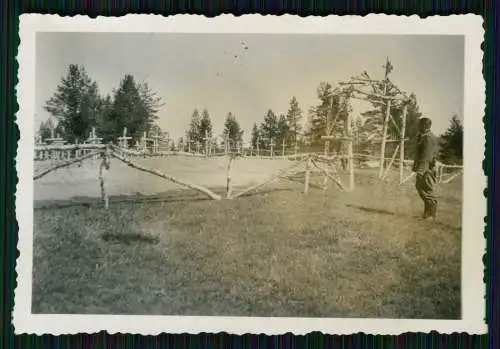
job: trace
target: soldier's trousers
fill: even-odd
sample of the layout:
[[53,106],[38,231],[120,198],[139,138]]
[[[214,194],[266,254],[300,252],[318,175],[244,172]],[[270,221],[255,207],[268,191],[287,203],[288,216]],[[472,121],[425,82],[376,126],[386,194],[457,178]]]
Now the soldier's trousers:
[[436,174],[432,171],[426,171],[417,173],[416,182],[416,188],[419,195],[424,203],[424,216],[427,217],[432,216],[432,217],[436,216],[437,206],[437,198],[435,194],[435,187],[437,180]]

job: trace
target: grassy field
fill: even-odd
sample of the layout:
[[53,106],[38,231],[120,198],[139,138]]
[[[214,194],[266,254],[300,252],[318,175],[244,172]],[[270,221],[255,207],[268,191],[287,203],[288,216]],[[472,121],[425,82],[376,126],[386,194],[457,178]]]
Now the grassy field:
[[[261,192],[234,200],[212,201],[191,191],[179,190],[162,180],[114,164],[112,171],[113,196],[109,210],[105,211],[94,197],[99,193],[94,171],[71,168],[72,175],[63,180],[57,178],[66,174],[49,175],[35,185],[34,267],[32,309],[34,313],[64,313],[323,317],[367,317],[460,319],[461,199],[461,180],[440,186],[440,216],[437,222],[420,221],[421,203],[412,187],[376,182],[373,171],[356,172],[356,191],[348,194],[331,185],[327,192],[312,188],[306,197],[300,185],[289,184],[263,188]],[[188,164],[184,167],[166,165],[172,173],[214,187],[222,187],[225,181],[223,163],[210,162],[198,167]],[[241,160],[235,173],[235,183],[243,186],[287,165],[279,162]],[[130,181],[132,188],[119,188]]]

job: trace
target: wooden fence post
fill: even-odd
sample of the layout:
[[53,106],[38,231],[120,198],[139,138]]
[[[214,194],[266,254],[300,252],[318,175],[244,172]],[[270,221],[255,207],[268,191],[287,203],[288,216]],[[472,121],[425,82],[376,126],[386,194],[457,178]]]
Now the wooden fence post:
[[109,200],[108,196],[106,192],[106,185],[105,181],[110,167],[109,150],[110,151],[109,147],[107,147],[102,154],[102,161],[99,168],[99,175],[101,194],[101,199],[104,203],[104,208],[107,209],[109,208]]
[[347,112],[346,134],[348,139],[346,141],[348,142],[347,147],[347,151],[349,171],[349,191],[353,191],[354,189],[355,184],[354,177],[354,167],[353,144],[352,130],[351,119],[351,114]]
[[[324,144],[324,153],[325,159],[328,155],[329,151],[329,147],[330,143],[329,140],[326,140]],[[325,191],[328,189],[328,179],[329,179],[327,175],[325,174],[323,183],[323,187]]]
[[404,179],[404,169],[405,147],[405,132],[406,126],[407,110],[408,104],[405,102],[403,110],[402,119],[401,131],[400,136],[401,140],[400,141],[400,156],[399,171],[400,183],[402,183]]
[[385,159],[386,139],[388,127],[388,124],[391,117],[390,113],[391,107],[391,101],[389,98],[386,103],[386,109],[384,117],[382,135],[380,151],[381,152],[380,157],[380,165],[379,169],[378,178],[382,179],[384,173],[385,167]]
[[227,198],[230,198],[232,191],[232,185],[231,178],[232,170],[232,166],[234,159],[234,155],[233,157],[231,153],[229,156],[229,160],[227,168]]
[[310,176],[311,163],[311,159],[310,156],[308,156],[306,162],[305,178],[304,185],[304,194],[307,194],[308,192]]

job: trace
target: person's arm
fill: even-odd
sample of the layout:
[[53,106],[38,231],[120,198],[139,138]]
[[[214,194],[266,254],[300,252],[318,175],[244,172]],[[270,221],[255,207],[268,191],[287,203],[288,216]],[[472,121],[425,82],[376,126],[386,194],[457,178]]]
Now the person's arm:
[[417,143],[415,149],[412,171],[415,172],[417,172],[421,161],[422,160],[421,156],[422,150],[421,141],[419,136],[417,136]]
[[423,165],[423,169],[426,170],[430,170],[435,159],[435,152],[437,145],[435,141],[430,137],[432,136],[427,136],[422,140],[421,149],[421,160]]

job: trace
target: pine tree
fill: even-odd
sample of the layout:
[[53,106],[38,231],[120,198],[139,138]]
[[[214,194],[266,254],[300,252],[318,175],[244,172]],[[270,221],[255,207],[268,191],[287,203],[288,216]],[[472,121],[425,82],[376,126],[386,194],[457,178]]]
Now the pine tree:
[[295,96],[291,100],[289,109],[286,116],[289,130],[290,141],[294,145],[297,143],[299,135],[302,129],[302,111],[299,106],[298,102]]
[[212,138],[213,135],[212,124],[209,113],[208,113],[207,109],[204,109],[201,117],[199,131],[199,136],[200,141],[205,142],[205,139],[208,135],[208,138]]
[[259,141],[259,137],[261,137],[261,131],[257,125],[258,124],[254,123],[251,133],[251,144],[253,148],[253,149],[257,149],[258,147],[257,145]]
[[98,113],[98,91],[97,84],[90,79],[83,66],[72,64],[68,68],[66,76],[61,78],[60,84],[56,87],[56,91],[52,97],[46,101],[44,109],[57,119],[58,123],[65,132],[62,136],[68,141],[72,142],[78,139],[86,138],[91,127],[95,125],[96,114]]
[[39,128],[37,132],[37,136],[40,137],[42,141],[51,138],[53,134],[53,136],[57,137],[57,135],[61,136],[61,135],[65,133],[61,126],[54,121],[53,118],[49,117],[46,121],[42,121],[39,126]]
[[[320,137],[327,135],[339,138],[344,136],[345,124],[350,108],[349,101],[339,95],[334,93],[332,87],[329,83],[321,82],[318,88],[317,92],[319,103],[309,110],[309,128],[307,132],[307,136],[309,145],[312,149],[317,150],[324,149],[324,140]],[[339,139],[330,141],[330,150],[335,149],[340,152],[340,146],[344,143]]]
[[158,116],[159,108],[163,106],[162,97],[158,96],[157,92],[152,91],[146,81],[137,85],[141,100],[145,107],[147,112],[148,116],[146,120],[147,128],[149,128],[158,120]]
[[135,78],[131,75],[127,74],[122,79],[119,87],[114,93],[112,112],[108,117],[107,124],[108,128],[102,131],[105,140],[111,140],[121,133],[124,127],[127,127],[129,135],[135,138],[141,137],[144,132],[148,132],[151,123],[150,116],[146,107],[142,100]]
[[267,148],[271,141],[275,143],[279,134],[278,121],[277,117],[270,108],[267,113],[261,126],[261,134],[263,141],[260,148]]
[[462,164],[463,160],[463,126],[460,120],[457,115],[453,115],[453,116],[450,122],[450,125],[444,134],[440,138],[440,152],[439,157],[441,162],[448,164]]
[[[281,147],[284,141],[286,146],[289,144],[291,139],[290,134],[290,130],[287,117],[286,116],[282,114],[279,118],[277,127],[278,129],[278,133],[277,137],[276,144]],[[294,139],[296,138],[292,138],[292,140]]]
[[187,132],[187,137],[191,143],[191,144],[195,144],[199,142],[201,142],[201,138],[199,137],[200,133],[200,128],[201,120],[200,115],[197,109],[195,109],[192,114],[190,123],[190,127],[188,131]]
[[230,140],[228,146],[234,148],[237,144],[242,142],[243,135],[244,133],[234,115],[230,111],[227,116],[225,121],[223,134],[222,136],[224,141],[224,145],[225,145],[226,140]]

